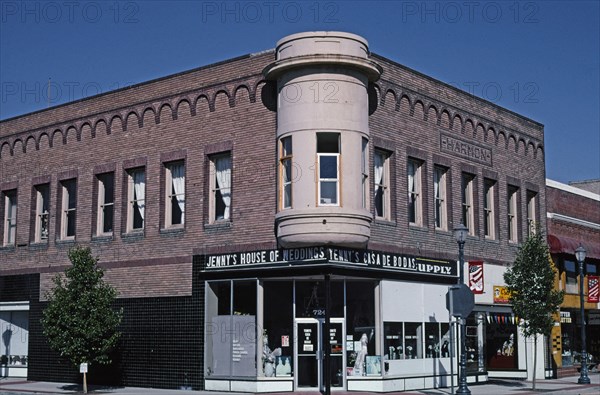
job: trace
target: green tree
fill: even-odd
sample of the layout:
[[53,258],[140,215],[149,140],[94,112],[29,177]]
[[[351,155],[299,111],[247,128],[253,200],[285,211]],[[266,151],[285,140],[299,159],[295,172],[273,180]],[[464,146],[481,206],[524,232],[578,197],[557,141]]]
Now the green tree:
[[[122,310],[115,310],[112,306],[117,294],[116,289],[103,281],[104,271],[97,265],[98,259],[92,256],[90,248],[77,246],[69,250],[68,255],[72,265],[64,271],[64,277],[59,274],[53,278],[54,288],[46,294],[49,303],[42,316],[43,334],[47,337],[50,347],[77,367],[82,363],[90,363],[107,364],[111,363],[110,352],[116,345],[120,336],[118,329],[122,316]],[[84,375],[84,391],[87,392],[87,384]]]
[[534,362],[533,391],[536,385],[535,374],[537,363],[537,335],[544,335],[549,336],[554,323],[552,316],[558,309],[563,300],[563,292],[554,288],[556,271],[550,259],[549,249],[539,225],[535,232],[529,236],[519,248],[514,264],[510,266],[503,276],[511,295],[509,299],[515,314],[522,319],[521,329],[525,337],[534,337]]

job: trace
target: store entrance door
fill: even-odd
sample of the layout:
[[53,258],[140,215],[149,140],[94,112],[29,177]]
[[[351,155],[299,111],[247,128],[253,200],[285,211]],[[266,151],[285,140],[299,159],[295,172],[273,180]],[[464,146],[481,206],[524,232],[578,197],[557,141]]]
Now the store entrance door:
[[[296,338],[295,350],[297,371],[295,376],[296,380],[295,386],[300,389],[320,391],[324,389],[324,379],[325,375],[323,359],[325,352],[325,347],[330,347],[331,383],[332,389],[337,388],[341,389],[345,388],[344,337],[344,320],[340,318],[330,319],[330,332],[327,337],[324,333],[324,319],[316,318],[299,318],[295,320]],[[329,344],[324,340],[329,339]]]

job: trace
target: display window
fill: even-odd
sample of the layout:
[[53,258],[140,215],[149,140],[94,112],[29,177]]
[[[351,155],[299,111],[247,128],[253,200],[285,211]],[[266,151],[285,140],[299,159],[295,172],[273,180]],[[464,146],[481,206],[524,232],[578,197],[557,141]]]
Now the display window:
[[516,321],[512,315],[502,314],[494,314],[493,317],[494,322],[486,325],[485,336],[487,369],[492,370],[503,370],[518,369],[518,325],[516,325]]

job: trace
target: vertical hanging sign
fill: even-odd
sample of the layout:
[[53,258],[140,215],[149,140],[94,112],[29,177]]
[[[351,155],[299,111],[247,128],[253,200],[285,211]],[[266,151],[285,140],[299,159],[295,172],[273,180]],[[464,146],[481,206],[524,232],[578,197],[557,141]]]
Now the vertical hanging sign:
[[484,282],[483,261],[469,261],[469,287],[474,294],[482,294],[484,290]]
[[596,303],[600,302],[599,283],[599,276],[588,276],[588,303]]

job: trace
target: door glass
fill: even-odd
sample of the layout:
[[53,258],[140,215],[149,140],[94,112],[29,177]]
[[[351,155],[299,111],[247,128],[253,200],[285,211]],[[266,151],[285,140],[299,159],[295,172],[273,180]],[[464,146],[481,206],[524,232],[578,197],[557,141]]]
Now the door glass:
[[298,347],[298,387],[310,387],[314,388],[318,387],[318,361],[317,357],[319,349],[318,336],[318,324],[316,323],[297,323]]
[[332,387],[343,387],[343,332],[342,323],[330,323],[330,346],[331,380]]

